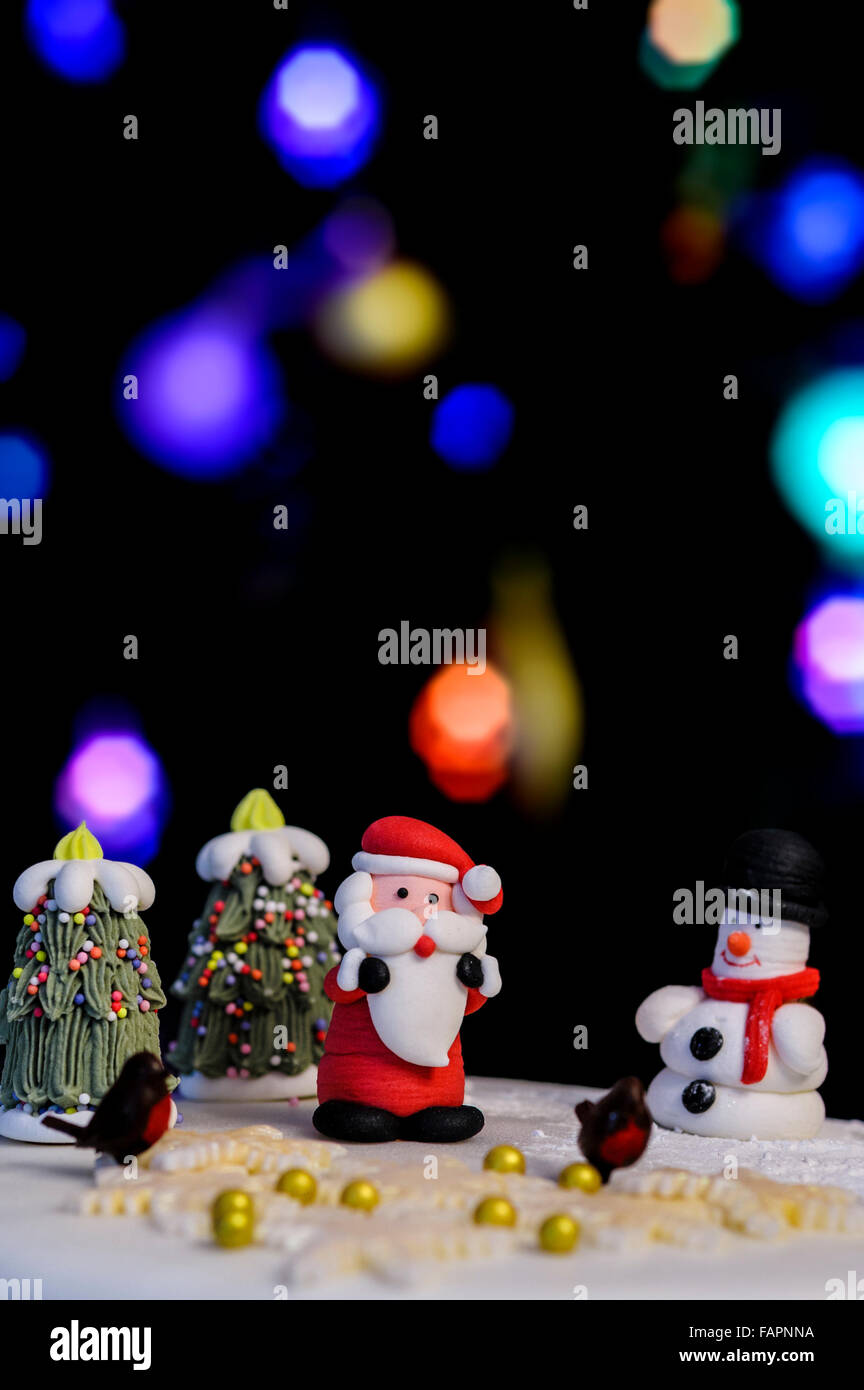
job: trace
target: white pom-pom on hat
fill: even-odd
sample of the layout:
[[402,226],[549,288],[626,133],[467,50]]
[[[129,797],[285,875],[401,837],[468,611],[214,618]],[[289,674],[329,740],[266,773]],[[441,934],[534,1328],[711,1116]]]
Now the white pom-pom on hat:
[[469,868],[462,877],[461,885],[464,892],[469,899],[476,903],[483,903],[488,902],[495,898],[501,890],[502,885],[500,877],[494,869],[487,865],[480,864]]

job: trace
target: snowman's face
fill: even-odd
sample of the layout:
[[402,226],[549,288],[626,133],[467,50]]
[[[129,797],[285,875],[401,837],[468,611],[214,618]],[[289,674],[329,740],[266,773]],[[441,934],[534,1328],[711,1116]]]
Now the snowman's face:
[[749,979],[765,979],[797,972],[806,967],[809,950],[809,929],[800,923],[766,920],[750,914],[728,910],[723,913],[711,969],[716,976]]

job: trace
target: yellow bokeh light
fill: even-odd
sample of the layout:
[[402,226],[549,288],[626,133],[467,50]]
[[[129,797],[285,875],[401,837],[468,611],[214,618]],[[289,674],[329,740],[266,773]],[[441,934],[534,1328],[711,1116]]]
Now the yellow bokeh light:
[[540,814],[554,813],[571,794],[573,767],[581,746],[583,731],[583,701],[580,683],[553,602],[551,576],[544,561],[535,555],[512,556],[500,564],[493,577],[495,600],[492,621],[493,642],[512,693],[516,729],[511,778],[518,801],[530,812]]
[[711,62],[720,56],[737,38],[737,6],[730,0],[653,0],[648,13],[648,34],[651,44],[669,60],[679,64],[698,64]]
[[432,275],[422,267],[410,262],[396,262],[332,294],[325,302],[318,319],[318,334],[323,346],[341,363],[360,371],[395,373],[412,371],[440,349],[448,334],[450,314],[445,294]]

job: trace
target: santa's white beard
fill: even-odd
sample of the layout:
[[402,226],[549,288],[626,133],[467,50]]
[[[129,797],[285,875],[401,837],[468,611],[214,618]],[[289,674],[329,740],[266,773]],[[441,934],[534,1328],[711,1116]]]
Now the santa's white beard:
[[[487,938],[482,917],[474,911],[464,913],[440,910],[421,922],[412,911],[397,907],[374,912],[369,901],[346,902],[338,918],[339,937],[346,950],[337,978],[340,987],[349,991],[357,987],[359,966],[368,954],[386,960],[391,978],[384,991],[367,995],[372,1023],[385,1046],[404,1060],[424,1067],[448,1066],[448,1052],[460,1029],[468,992],[455,973],[459,956],[471,952],[484,959]],[[424,935],[434,941],[437,949],[423,958],[412,950],[415,944]]]
[[483,919],[474,913],[470,916],[451,911],[437,911],[422,922],[408,909],[396,907],[373,912],[369,903],[350,905],[338,918],[339,937],[346,949],[357,946],[367,954],[388,958],[411,950],[423,934],[435,942],[436,949],[461,956],[479,946],[486,934]]

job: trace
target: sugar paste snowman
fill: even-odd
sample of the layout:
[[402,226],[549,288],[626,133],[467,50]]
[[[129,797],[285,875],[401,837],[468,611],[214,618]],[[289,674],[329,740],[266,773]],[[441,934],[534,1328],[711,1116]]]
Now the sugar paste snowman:
[[[818,990],[820,972],[807,966],[811,927],[823,924],[827,914],[821,900],[824,867],[820,856],[806,840],[792,832],[770,829],[747,832],[734,842],[726,859],[726,907],[722,912],[712,966],[702,974],[702,987],[670,985],[653,992],[637,1010],[636,1027],[646,1041],[659,1043],[665,1068],[652,1080],[646,1100],[658,1124],[698,1135],[744,1139],[807,1139],[818,1133],[826,1111],[817,1090],[827,1073],[823,1016],[806,1001]],[[769,905],[779,892],[780,913],[772,914]]]

